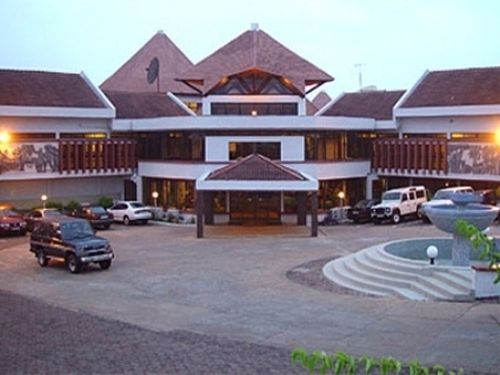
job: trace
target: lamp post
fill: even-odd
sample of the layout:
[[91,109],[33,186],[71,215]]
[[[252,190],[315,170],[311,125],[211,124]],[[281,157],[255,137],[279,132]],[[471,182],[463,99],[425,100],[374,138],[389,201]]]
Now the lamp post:
[[46,202],[48,198],[47,195],[43,194],[44,195],[41,195],[42,206],[45,210],[46,204]]
[[432,245],[430,245],[429,247],[428,245],[426,252],[428,257],[430,261],[430,265],[434,265],[435,259],[438,255],[438,249],[436,246]]
[[337,196],[340,200],[340,205],[341,207],[344,206],[344,202],[345,194],[343,191],[340,191],[337,195]]
[[154,201],[154,206],[157,207],[157,199],[159,195],[160,194],[156,191],[153,191],[152,193],[152,197]]

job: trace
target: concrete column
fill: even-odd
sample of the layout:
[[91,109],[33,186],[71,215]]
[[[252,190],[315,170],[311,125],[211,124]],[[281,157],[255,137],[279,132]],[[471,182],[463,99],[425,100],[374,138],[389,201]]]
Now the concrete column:
[[374,181],[378,180],[378,176],[375,174],[368,174],[366,180],[366,199],[373,199],[373,185]]
[[213,225],[214,223],[213,199],[213,193],[209,191],[205,191],[207,192],[204,192],[204,204],[205,224],[208,225]]
[[297,206],[297,225],[306,225],[307,209],[307,193],[305,192],[297,192],[296,194]]
[[197,234],[197,238],[203,238],[204,233],[203,232],[203,222],[204,200],[204,196],[203,191],[197,190],[195,200],[196,198],[196,220]]
[[[137,176],[135,180],[136,186],[136,195],[137,201],[142,202],[143,202],[143,179],[141,176]],[[122,197],[123,199],[125,198],[123,197]]]
[[319,192],[315,191],[312,193],[311,206],[311,237],[317,237],[318,235],[318,193]]

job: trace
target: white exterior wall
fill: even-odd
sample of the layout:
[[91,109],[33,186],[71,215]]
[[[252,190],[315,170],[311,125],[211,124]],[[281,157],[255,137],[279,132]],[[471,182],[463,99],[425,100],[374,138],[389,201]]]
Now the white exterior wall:
[[[342,162],[328,162],[316,163],[312,162],[292,163],[284,163],[285,166],[292,168],[313,178],[319,180],[358,178],[366,177],[370,171],[370,161],[344,161]],[[139,176],[148,177],[195,180],[203,175],[227,165],[227,163],[195,163],[148,161],[140,161],[138,167],[138,172]]]
[[56,136],[61,133],[103,133],[110,134],[112,119],[86,118],[56,118],[34,117],[0,117],[0,131],[5,131],[11,133],[56,133]]
[[42,194],[48,195],[48,201],[54,201],[66,203],[71,200],[82,202],[96,203],[99,198],[103,196],[108,196],[117,199],[122,198],[124,177],[116,176],[104,176],[102,177],[93,177],[46,179],[15,181],[0,181],[0,202],[7,202],[12,204],[19,208],[30,208],[36,205],[40,205],[40,198]]
[[459,116],[437,117],[424,117],[414,118],[416,117],[402,118],[398,119],[399,131],[400,134],[410,133],[413,134],[436,133],[444,133],[448,134],[455,133],[493,133],[500,128],[500,113],[499,115],[485,116]]
[[234,142],[242,143],[245,142],[269,142],[280,143],[281,147],[281,160],[286,161],[303,161],[305,158],[305,152],[304,137],[300,136],[207,136],[205,139],[205,160],[208,162],[225,162],[229,161],[229,143]]

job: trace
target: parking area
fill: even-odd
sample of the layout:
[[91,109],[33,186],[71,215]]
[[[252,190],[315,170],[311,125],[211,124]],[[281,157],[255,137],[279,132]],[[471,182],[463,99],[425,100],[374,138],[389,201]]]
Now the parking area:
[[[424,363],[441,363],[449,366],[494,373],[500,364],[497,352],[500,305],[493,303],[414,302],[389,298],[371,298],[317,290],[291,281],[285,276],[288,270],[311,260],[344,255],[371,245],[399,238],[426,237],[444,237],[434,226],[414,221],[395,225],[354,224],[321,227],[319,238],[309,238],[300,226],[280,226],[263,228],[226,226],[207,227],[207,239],[196,239],[194,226],[167,226],[163,225],[129,226],[114,225],[111,230],[98,233],[111,241],[117,258],[109,270],[103,271],[96,267],[77,275],[71,275],[60,261],[42,269],[28,250],[29,237],[1,239],[0,244],[0,289],[46,302],[54,306],[128,323],[158,332],[183,331],[284,348],[302,346],[330,351],[342,350],[354,355],[392,356],[404,359],[417,358]],[[491,234],[500,237],[500,226],[494,224]]]

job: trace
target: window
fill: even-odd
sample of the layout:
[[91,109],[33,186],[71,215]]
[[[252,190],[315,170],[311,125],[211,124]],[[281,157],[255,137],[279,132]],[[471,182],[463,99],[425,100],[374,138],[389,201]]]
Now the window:
[[229,145],[229,159],[234,160],[252,154],[257,153],[274,160],[281,160],[281,146],[280,142],[231,142]]
[[292,116],[298,114],[298,108],[297,103],[211,103],[211,115],[242,115],[246,116],[257,115],[287,115]]

